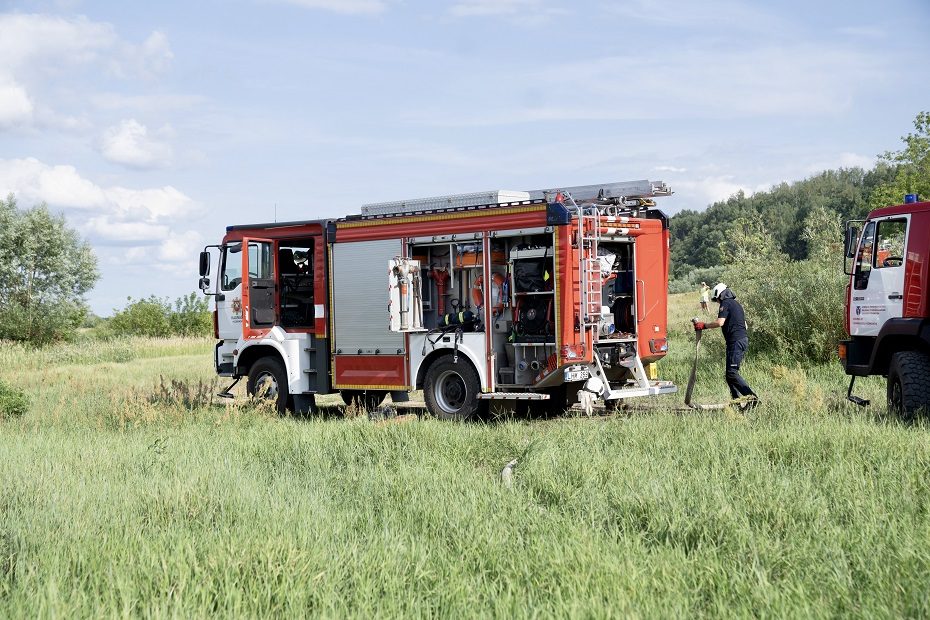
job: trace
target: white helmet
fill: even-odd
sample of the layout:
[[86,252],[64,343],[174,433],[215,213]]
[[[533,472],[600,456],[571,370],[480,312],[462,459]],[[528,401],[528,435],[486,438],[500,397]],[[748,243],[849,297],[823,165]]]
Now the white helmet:
[[712,291],[711,300],[716,302],[720,300],[720,296],[723,292],[723,291],[727,289],[727,285],[723,283],[719,283],[715,285]]

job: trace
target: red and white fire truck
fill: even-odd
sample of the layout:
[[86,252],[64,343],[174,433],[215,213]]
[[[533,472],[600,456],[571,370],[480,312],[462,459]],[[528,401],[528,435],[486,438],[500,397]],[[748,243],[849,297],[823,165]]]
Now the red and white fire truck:
[[873,210],[866,219],[847,223],[845,239],[847,266],[846,273],[850,275],[845,302],[846,329],[850,339],[840,343],[839,354],[847,374],[852,375],[847,397],[858,404],[868,403],[852,394],[856,376],[882,375],[887,377],[887,397],[889,409],[907,419],[913,418],[922,408],[930,411],[930,296],[928,292],[930,261],[930,202],[919,202],[916,195],[908,194],[904,204]]
[[[439,418],[469,418],[492,400],[532,401],[557,411],[573,404],[582,388],[611,405],[628,398],[675,392],[672,382],[658,380],[656,363],[667,353],[668,220],[653,201],[672,192],[661,182],[637,181],[524,192],[500,191],[364,205],[360,214],[339,219],[229,226],[221,244],[205,248],[200,261],[201,289],[215,298],[215,367],[220,376],[247,378],[247,392],[273,398],[280,409],[310,410],[316,395],[339,392],[347,403],[356,400],[373,409],[390,393],[396,402],[421,388],[429,411]],[[218,255],[218,278],[210,285],[211,255]]]

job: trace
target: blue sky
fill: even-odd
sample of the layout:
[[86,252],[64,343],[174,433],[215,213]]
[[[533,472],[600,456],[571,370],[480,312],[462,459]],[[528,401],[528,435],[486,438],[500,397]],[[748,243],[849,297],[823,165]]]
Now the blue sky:
[[917,111],[930,109],[930,0],[841,1],[627,0],[614,2],[546,0],[243,0],[145,3],[63,0],[0,3],[0,193],[14,192],[22,207],[45,201],[91,241],[99,257],[102,278],[88,298],[94,311],[105,316],[125,305],[126,296],[177,296],[196,289],[196,254],[204,244],[218,241],[226,225],[274,220],[312,219],[357,212],[361,203],[493,189],[525,189],[646,178],[666,181],[677,193],[661,203],[670,214],[684,208],[700,209],[741,189],[750,192],[840,166],[871,166],[879,152],[898,148]]

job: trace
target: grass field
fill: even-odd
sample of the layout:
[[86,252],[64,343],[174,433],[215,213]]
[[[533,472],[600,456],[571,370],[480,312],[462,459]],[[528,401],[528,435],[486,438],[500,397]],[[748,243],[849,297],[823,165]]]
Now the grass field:
[[[363,416],[281,419],[262,409],[218,404],[188,410],[159,387],[159,378],[212,382],[211,341],[136,341],[69,346],[36,352],[0,344],[0,379],[24,387],[33,406],[24,417],[0,422],[0,617],[176,616],[575,616],[930,616],[925,582],[930,570],[930,445],[927,427],[906,427],[884,417],[881,380],[864,381],[861,393],[880,404],[860,411],[844,404],[846,381],[837,365],[803,369],[776,359],[749,356],[744,373],[766,404],[745,416],[737,412],[680,413],[681,395],[639,403],[612,418],[511,419],[463,425],[424,419],[403,423],[373,423]],[[663,376],[685,385],[694,342],[687,325],[693,295],[673,299],[672,355],[660,366]],[[725,397],[719,332],[712,332],[695,399],[711,403]],[[500,468],[518,457],[512,488],[501,485]]]

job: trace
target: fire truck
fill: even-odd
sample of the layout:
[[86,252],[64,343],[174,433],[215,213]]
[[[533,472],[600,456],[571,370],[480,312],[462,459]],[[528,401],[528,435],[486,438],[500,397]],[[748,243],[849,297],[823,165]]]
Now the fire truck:
[[[674,392],[677,386],[658,379],[656,363],[667,353],[668,218],[655,207],[655,199],[672,193],[663,182],[635,181],[529,191],[496,191],[363,205],[360,214],[334,219],[229,226],[220,244],[206,247],[200,256],[201,290],[214,297],[215,369],[220,376],[246,380],[247,393],[273,399],[280,410],[312,411],[316,395],[339,392],[344,400],[375,409],[389,393],[396,403],[421,388],[428,411],[442,419],[469,419],[495,400],[562,411],[584,390],[612,407],[623,399]],[[212,285],[208,276],[214,263],[219,274]]]
[[863,406],[869,402],[852,394],[856,377],[874,375],[887,376],[887,398],[889,409],[905,419],[912,419],[921,409],[930,410],[930,298],[928,291],[930,260],[930,202],[919,202],[916,194],[908,194],[903,204],[873,210],[866,219],[847,222],[845,238],[846,273],[850,276],[845,296],[845,325],[849,338],[839,344],[839,356],[847,374],[852,375],[846,397]]

